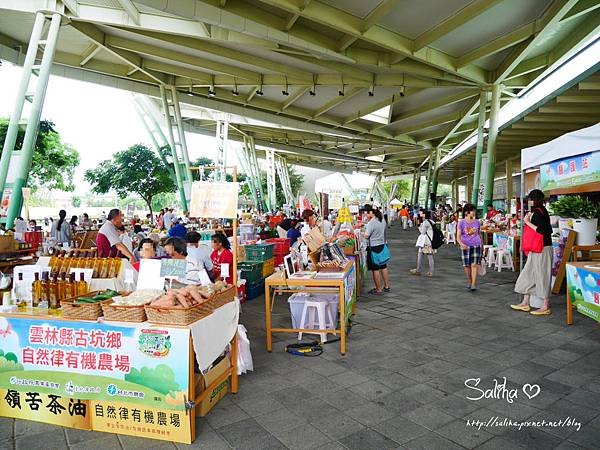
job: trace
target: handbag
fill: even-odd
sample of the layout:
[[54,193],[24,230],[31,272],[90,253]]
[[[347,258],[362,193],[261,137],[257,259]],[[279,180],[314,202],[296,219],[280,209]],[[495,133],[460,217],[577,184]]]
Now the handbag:
[[524,224],[523,229],[522,244],[521,244],[523,253],[527,256],[530,253],[541,253],[543,249],[544,245],[544,236],[540,233],[534,230],[526,224]]
[[481,263],[478,268],[478,275],[481,276],[485,276],[487,273],[487,262],[485,257],[482,257],[481,262]]
[[372,261],[375,265],[380,266],[385,264],[389,261],[391,256],[389,250],[386,243],[385,245],[384,243],[383,249],[378,253],[376,253],[371,247],[371,257]]

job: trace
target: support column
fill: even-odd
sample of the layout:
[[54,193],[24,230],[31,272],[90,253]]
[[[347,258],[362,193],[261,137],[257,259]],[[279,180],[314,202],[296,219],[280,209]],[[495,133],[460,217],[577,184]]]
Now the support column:
[[415,189],[416,183],[417,171],[417,167],[413,169],[412,185],[411,186],[410,197],[411,203],[414,196]]
[[161,98],[164,111],[168,134],[168,139],[178,188],[180,195],[181,206],[184,211],[188,211],[187,200],[185,193],[182,170],[178,154],[176,148],[175,136],[173,131],[172,118],[170,114],[170,107],[166,89],[164,85],[160,85]]
[[412,200],[412,204],[414,205],[418,203],[419,194],[421,178],[421,168],[419,167],[415,169],[416,171],[416,181],[413,195]]
[[512,175],[513,171],[513,160],[509,159],[505,161],[506,169],[506,211],[509,212],[510,210],[510,205],[513,194],[513,179]]
[[17,93],[13,111],[11,115],[0,159],[0,196],[3,195],[10,162],[18,134],[19,126],[32,72],[32,70],[38,50],[38,43],[42,34],[45,18],[43,13],[39,12],[35,15],[35,20],[22,70],[21,78]]
[[268,190],[267,194],[268,198],[268,206],[270,211],[273,212],[276,210],[276,191],[275,168],[275,158],[273,150],[266,150],[267,170],[267,186]]
[[455,179],[454,178],[451,182],[452,202],[452,207],[455,211],[458,203],[458,187],[457,183]]
[[480,92],[480,104],[478,118],[478,134],[477,138],[475,162],[473,183],[474,187],[470,202],[477,207],[478,205],[478,196],[480,181],[481,169],[484,141],[484,128],[486,111],[486,107],[488,95],[486,91],[482,90]]
[[496,83],[492,85],[492,92],[489,129],[487,148],[487,170],[485,190],[484,211],[487,206],[492,204],[496,161],[496,144],[498,132],[498,123],[500,104],[500,83]]
[[465,198],[467,203],[469,203],[469,200],[472,196],[473,187],[472,182],[472,178],[471,174],[466,176],[465,187]]
[[[170,87],[171,91],[171,96],[179,137],[179,142],[181,146],[181,151],[185,167],[185,175],[189,183],[191,194],[191,184],[193,180],[191,170],[185,134],[181,112],[179,102],[178,93],[175,86],[173,85]],[[183,209],[187,211],[187,208]]]
[[[13,192],[8,211],[6,224],[6,228],[12,228],[15,219],[19,214],[22,203],[22,188],[26,186],[27,181],[31,166],[36,138],[38,133],[40,120],[55,50],[62,18],[61,14],[53,12],[46,40],[41,63],[39,67],[39,73],[34,96],[22,146],[20,153],[21,159],[19,167],[17,171],[13,188]],[[34,46],[37,52],[39,41],[29,43]],[[17,102],[25,100],[17,98]],[[35,70],[35,65],[31,67]],[[36,13],[39,15],[43,13]]]
[[429,197],[431,190],[431,180],[432,176],[433,168],[435,162],[434,160],[435,156],[432,149],[430,153],[426,178],[426,194],[424,204],[425,209],[429,209],[430,202],[429,201]]
[[[435,151],[435,158],[434,169],[432,179],[431,193],[432,193],[437,196],[438,181],[439,169],[439,165],[441,153],[441,149],[437,148]],[[429,202],[434,204],[430,205],[433,208],[435,208],[435,202]]]

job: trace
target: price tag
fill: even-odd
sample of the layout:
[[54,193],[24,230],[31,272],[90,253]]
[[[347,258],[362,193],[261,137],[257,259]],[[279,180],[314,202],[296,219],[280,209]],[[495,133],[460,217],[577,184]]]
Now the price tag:
[[229,277],[230,275],[230,264],[228,263],[222,263],[221,266],[221,277],[225,279]]

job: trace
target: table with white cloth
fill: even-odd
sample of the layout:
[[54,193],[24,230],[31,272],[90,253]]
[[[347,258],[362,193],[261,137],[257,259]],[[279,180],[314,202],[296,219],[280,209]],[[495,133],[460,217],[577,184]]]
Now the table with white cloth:
[[[123,434],[190,444],[195,440],[196,411],[204,398],[225,381],[229,379],[232,394],[238,391],[237,338],[239,303],[236,299],[214,310],[210,315],[186,326],[162,325],[147,323],[70,320],[61,316],[60,310],[49,314],[35,308],[0,314],[0,390],[0,416],[37,421],[66,427]],[[204,373],[229,348],[230,367],[200,393],[196,393],[195,364]]]

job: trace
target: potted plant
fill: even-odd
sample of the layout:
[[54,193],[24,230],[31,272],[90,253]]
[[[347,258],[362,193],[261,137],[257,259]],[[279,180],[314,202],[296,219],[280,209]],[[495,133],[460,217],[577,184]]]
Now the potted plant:
[[580,196],[563,196],[557,201],[551,204],[550,207],[554,214],[558,215],[562,218],[570,218],[573,224],[569,228],[574,229],[577,233],[577,245],[594,245],[596,240],[596,233],[598,222],[598,217],[600,214],[600,206],[593,202]]

